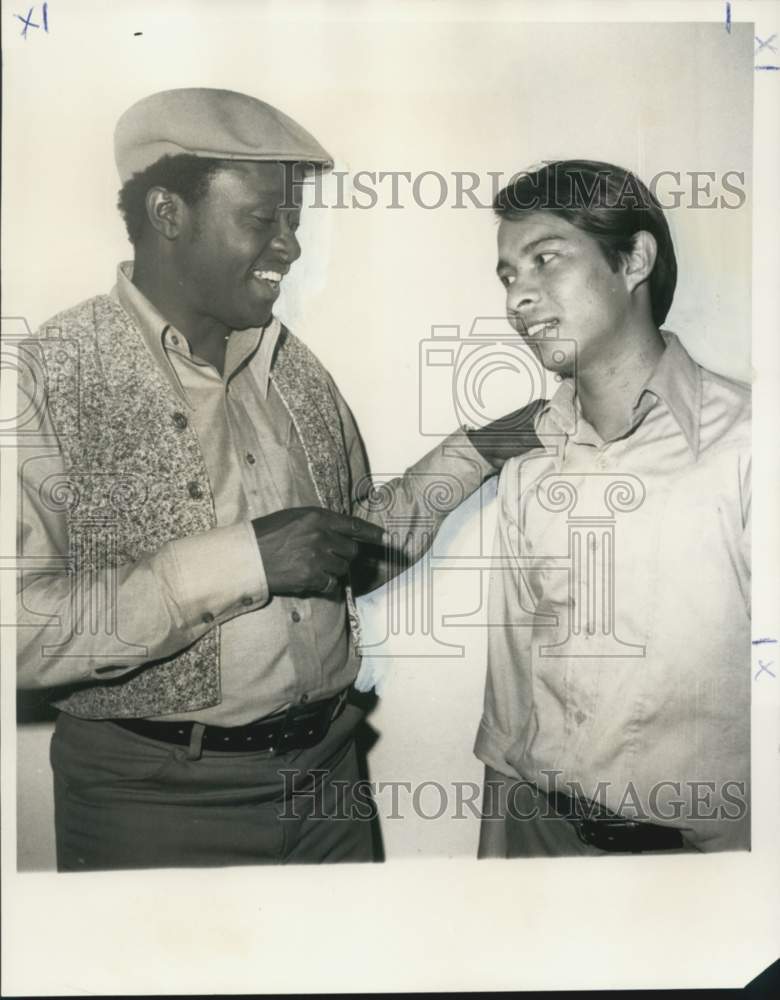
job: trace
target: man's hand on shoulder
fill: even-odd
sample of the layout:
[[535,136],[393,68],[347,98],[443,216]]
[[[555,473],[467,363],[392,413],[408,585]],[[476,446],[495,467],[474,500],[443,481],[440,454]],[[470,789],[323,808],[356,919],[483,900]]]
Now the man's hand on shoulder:
[[333,593],[338,588],[338,581],[347,575],[350,564],[358,553],[361,544],[382,545],[384,537],[382,528],[359,518],[341,514],[320,507],[301,507],[278,511],[270,515],[253,520],[252,524],[262,559],[270,594],[292,596]]
[[534,423],[536,415],[546,405],[547,400],[539,399],[480,428],[466,431],[467,435],[471,443],[480,453],[499,472],[508,459],[543,446],[536,434]]

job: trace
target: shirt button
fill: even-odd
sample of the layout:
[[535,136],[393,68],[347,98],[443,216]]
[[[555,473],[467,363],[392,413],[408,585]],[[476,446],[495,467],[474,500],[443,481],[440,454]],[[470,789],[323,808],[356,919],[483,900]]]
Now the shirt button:
[[173,414],[172,419],[174,424],[177,429],[182,430],[186,428],[188,424],[188,420],[185,414],[178,411]]
[[297,610],[293,610],[291,614],[291,618],[293,622],[298,623],[301,621],[301,615]]
[[211,624],[214,620],[214,615],[209,612],[205,612],[202,617],[202,622],[206,624]]
[[170,335],[170,342],[176,346],[178,346],[179,342],[179,338],[177,335],[174,334]]
[[307,693],[303,693],[300,699],[301,704],[302,703],[307,703],[309,699],[309,695]]
[[256,460],[255,456],[251,453],[247,453],[246,456],[246,462],[251,465],[255,464]]
[[188,492],[191,498],[197,500],[203,498],[203,491],[199,483],[195,481],[188,483]]
[[244,606],[251,606],[254,602],[252,596],[246,595],[241,598],[241,604]]

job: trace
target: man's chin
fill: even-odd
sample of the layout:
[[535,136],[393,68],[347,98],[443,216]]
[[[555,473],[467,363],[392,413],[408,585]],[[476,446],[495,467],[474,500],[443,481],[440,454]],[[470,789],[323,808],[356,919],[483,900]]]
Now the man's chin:
[[565,349],[562,344],[558,343],[553,339],[533,341],[528,345],[543,367],[548,371],[565,378],[574,376],[575,363],[574,352],[570,349]]
[[247,313],[233,324],[232,328],[237,331],[248,329],[265,327],[270,321],[273,315],[272,305],[270,303],[267,307],[259,308],[256,307]]

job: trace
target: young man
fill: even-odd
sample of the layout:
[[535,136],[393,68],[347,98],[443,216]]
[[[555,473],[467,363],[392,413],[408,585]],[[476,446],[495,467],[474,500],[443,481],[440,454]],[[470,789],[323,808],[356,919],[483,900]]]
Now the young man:
[[[119,266],[115,288],[56,316],[27,344],[20,388],[31,404],[44,399],[38,436],[20,435],[20,557],[30,570],[22,575],[18,633],[20,686],[49,690],[59,712],[52,744],[58,865],[61,870],[372,859],[372,835],[365,808],[353,808],[351,790],[359,779],[354,733],[364,714],[348,697],[359,666],[352,583],[369,586],[384,562],[382,516],[370,508],[366,458],[350,411],[317,359],[272,316],[281,281],[297,258],[300,183],[307,171],[329,169],[331,157],[306,130],[276,109],[247,95],[221,90],[189,89],[156,93],[133,106],[120,118],[114,142],[122,187],[120,202],[136,258]],[[448,511],[425,502],[433,483],[444,478],[452,488],[453,507],[501,465],[515,438],[456,433],[391,484],[394,515],[409,527],[399,555],[413,561],[425,548]]]
[[657,202],[637,177],[611,164],[564,160],[520,176],[497,196],[499,277],[505,288],[508,319],[546,368],[562,378],[557,391],[535,421],[544,450],[508,462],[500,477],[496,567],[491,578],[488,685],[475,751],[487,766],[480,855],[507,857],[653,851],[746,849],[749,844],[749,632],[750,398],[748,387],[696,365],[675,335],[661,330],[676,288],[676,262],[669,229]]

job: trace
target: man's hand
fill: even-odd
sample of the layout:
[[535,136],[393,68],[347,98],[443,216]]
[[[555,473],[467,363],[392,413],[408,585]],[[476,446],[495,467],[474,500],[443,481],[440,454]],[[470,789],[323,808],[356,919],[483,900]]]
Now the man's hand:
[[548,401],[539,399],[481,428],[467,431],[468,438],[481,455],[497,469],[501,469],[506,460],[543,446],[535,433],[534,422],[536,415]]
[[296,596],[309,593],[330,594],[337,588],[339,580],[347,574],[351,562],[359,552],[359,543],[382,545],[384,534],[382,528],[359,518],[336,513],[320,507],[302,507],[282,510],[267,516],[255,519],[252,523],[262,558],[270,594]]

